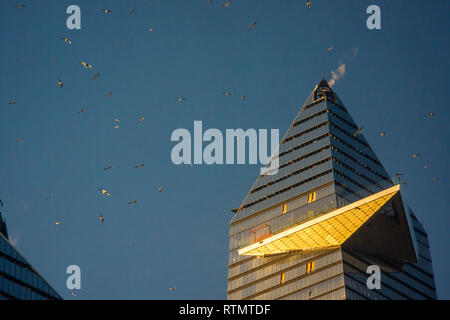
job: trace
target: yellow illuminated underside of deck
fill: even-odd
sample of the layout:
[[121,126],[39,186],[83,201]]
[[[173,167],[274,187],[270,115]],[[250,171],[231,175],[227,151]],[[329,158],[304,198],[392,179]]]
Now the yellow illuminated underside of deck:
[[399,191],[399,184],[380,192],[318,217],[290,228],[256,243],[243,248],[238,251],[240,255],[246,255],[259,256],[280,254],[298,251],[306,251],[328,249],[334,248],[340,246],[389,200]]

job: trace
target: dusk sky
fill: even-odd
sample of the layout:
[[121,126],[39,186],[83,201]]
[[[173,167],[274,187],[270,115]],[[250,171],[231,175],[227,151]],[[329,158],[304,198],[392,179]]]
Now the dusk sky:
[[[187,0],[79,0],[75,1],[22,0],[26,7],[18,9],[16,0],[1,0],[0,4],[1,66],[0,91],[0,196],[5,206],[0,209],[7,223],[10,239],[19,251],[65,299],[226,299],[226,289],[230,209],[238,207],[259,175],[260,165],[174,165],[171,160],[171,151],[176,143],[169,140],[174,129],[185,128],[192,132],[194,119],[203,121],[203,129],[280,129],[281,138],[324,72],[328,81],[339,66],[345,65],[345,71],[333,87],[390,175],[402,172],[407,201],[429,234],[438,299],[450,299],[450,213],[446,203],[450,188],[449,166],[450,2],[446,0],[421,1],[311,0],[313,6],[308,10],[303,0],[233,0],[228,7],[222,7],[225,1]],[[82,288],[73,296],[66,286],[66,267],[77,264],[81,268]],[[373,3],[381,7],[381,31],[366,28],[367,7]],[[71,3],[81,7],[81,30],[68,30],[66,9]],[[88,62],[94,69],[85,69],[79,61]],[[112,196],[102,195],[98,188],[105,188]],[[258,22],[251,31],[247,28],[254,22]],[[58,87],[58,79],[62,80],[63,88]],[[62,41],[67,36],[73,44]]]

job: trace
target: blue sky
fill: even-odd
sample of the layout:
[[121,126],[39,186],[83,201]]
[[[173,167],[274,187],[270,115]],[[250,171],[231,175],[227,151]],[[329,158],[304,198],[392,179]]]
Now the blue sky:
[[[259,174],[259,165],[174,166],[170,157],[172,131],[178,128],[193,130],[193,120],[203,120],[203,128],[279,128],[282,136],[324,71],[330,79],[330,72],[345,63],[347,73],[333,86],[389,173],[402,172],[409,204],[428,230],[439,298],[450,299],[448,208],[445,204],[449,189],[449,83],[450,3],[446,0],[418,1],[313,0],[311,10],[307,10],[304,1],[234,0],[228,8],[221,7],[222,0],[207,6],[205,0],[125,1],[77,1],[23,0],[27,7],[16,8],[17,1],[0,1],[1,70],[0,88],[0,195],[11,238],[22,253],[65,299],[74,299],[66,287],[66,267],[74,263],[82,268],[82,289],[75,298],[88,299],[224,299],[226,295],[228,223],[231,218],[230,209],[238,206]],[[373,31],[366,29],[366,7],[375,3],[381,7],[382,29]],[[67,30],[66,25],[66,7],[75,3],[81,7],[81,30]],[[85,70],[79,61],[87,61],[95,70]],[[107,189],[112,197],[101,196],[98,187]],[[254,20],[258,22],[253,31],[246,30]],[[103,7],[113,11],[109,16],[100,11]],[[116,116],[120,121],[120,128],[113,129]],[[135,170],[134,165],[143,162],[146,167]],[[71,46],[60,39],[67,36],[72,42]],[[228,98],[221,93],[230,90],[234,95]],[[181,104],[175,100],[178,96],[187,97]],[[57,86],[58,77],[63,81],[64,89]],[[104,215],[105,223],[99,223],[98,214]],[[379,131],[387,131],[388,137],[380,137]],[[411,153],[422,153],[421,157],[413,159]],[[128,201],[137,199],[137,205],[127,205]],[[96,72],[102,73],[98,79],[91,80]],[[337,47],[332,53],[326,49],[332,45]],[[435,117],[427,118],[429,112],[437,113]],[[17,100],[15,105],[8,104],[11,98]],[[109,164],[113,169],[104,171]]]

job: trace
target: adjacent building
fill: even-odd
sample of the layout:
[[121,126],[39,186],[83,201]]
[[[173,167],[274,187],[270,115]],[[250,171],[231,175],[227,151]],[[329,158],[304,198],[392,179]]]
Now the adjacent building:
[[62,298],[15,248],[8,238],[6,224],[0,213],[0,300],[58,300]]
[[[393,181],[368,143],[361,130],[353,120],[347,109],[326,80],[322,80],[313,90],[281,141],[279,148],[279,170],[276,175],[260,175],[238,209],[234,209],[230,227],[227,299],[285,299],[289,300],[392,299],[437,299],[429,244],[426,231],[407,203],[399,181]],[[367,267],[377,265],[381,272],[381,289],[369,289],[367,285]]]

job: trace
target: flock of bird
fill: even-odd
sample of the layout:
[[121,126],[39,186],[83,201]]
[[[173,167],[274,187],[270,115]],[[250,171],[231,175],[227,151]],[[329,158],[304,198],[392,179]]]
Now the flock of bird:
[[[80,64],[86,69],[94,70],[93,66],[85,61],[81,61]],[[112,196],[105,188],[98,188],[101,194],[108,197]],[[250,31],[254,29],[259,22],[255,21],[250,24],[247,30]],[[360,135],[364,127],[360,127],[354,132],[353,137]],[[63,37],[60,39],[69,45],[72,45],[72,41],[67,37]],[[227,8],[231,5],[232,0],[229,0],[224,2],[221,6]],[[59,88],[63,89],[64,87],[62,80],[58,78],[57,80],[57,84]],[[112,14],[111,9],[102,8],[101,11],[108,15]],[[120,119],[116,118],[114,120],[114,128],[119,128]],[[104,215],[99,214],[98,218],[101,224],[105,222]],[[182,97],[176,97],[176,101],[181,102],[185,101],[188,98]],[[134,166],[137,169],[143,168],[146,163],[140,163]],[[310,10],[312,5],[311,0],[306,0],[306,6]],[[92,80],[96,80],[101,74],[100,72],[96,72],[92,78]],[[228,97],[233,95],[233,93],[229,91],[224,91],[223,94]],[[400,182],[400,176],[404,175],[400,173],[395,174],[395,179]],[[138,203],[140,200],[132,200],[127,203],[131,205]],[[18,4],[15,6],[22,9],[28,6],[24,4]],[[416,158],[422,155],[419,153],[413,153],[411,158]],[[106,99],[110,98],[113,91],[109,91],[105,96]],[[17,103],[16,99],[11,99],[8,103],[12,105]],[[379,132],[380,136],[386,137],[387,133],[383,131]],[[330,52],[336,49],[334,45],[327,48]],[[111,170],[113,167],[109,165],[103,169],[106,171]],[[144,117],[140,117],[138,120],[139,125],[144,121]],[[212,5],[215,1],[207,1],[206,5]],[[151,32],[155,31],[155,27],[151,27],[147,30]],[[55,198],[50,197],[46,199],[52,203]],[[130,13],[132,16],[136,10],[131,8]],[[160,192],[164,191],[163,187],[159,187],[157,191]],[[23,143],[22,139],[18,137],[17,142],[19,143]],[[428,117],[434,117],[435,113],[429,113]],[[175,287],[171,286],[169,290],[174,292]],[[76,113],[80,114],[85,111],[81,109]],[[246,100],[246,96],[242,94],[241,99]],[[62,221],[56,221],[56,225],[60,225]],[[439,178],[433,178],[434,182]],[[3,207],[3,204],[0,199],[0,203]],[[429,168],[426,164],[424,168]]]
[[[353,134],[353,137],[355,137],[361,134],[362,134],[363,127],[359,127]],[[394,176],[394,181],[396,181],[400,182],[400,176],[404,175],[402,174],[404,173],[396,173]],[[413,159],[423,156],[419,153],[412,153],[411,156]],[[436,114],[432,112],[431,112],[427,114],[427,118],[431,118],[436,116]],[[381,136],[386,137],[388,136],[386,132],[382,131],[378,134]],[[437,181],[440,179],[437,177],[432,177],[432,181]],[[424,169],[428,169],[429,167],[428,165],[424,165]],[[404,181],[402,184],[406,184]]]

